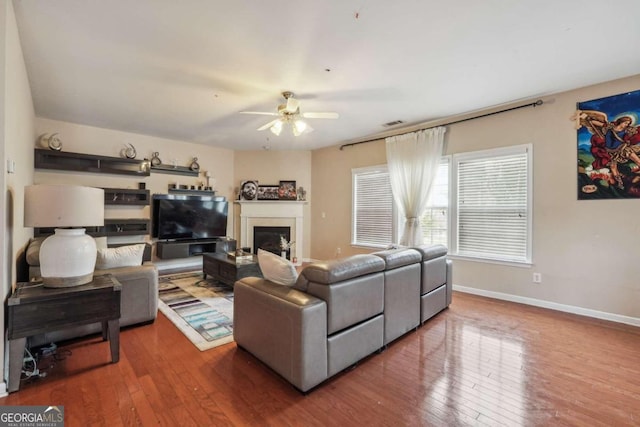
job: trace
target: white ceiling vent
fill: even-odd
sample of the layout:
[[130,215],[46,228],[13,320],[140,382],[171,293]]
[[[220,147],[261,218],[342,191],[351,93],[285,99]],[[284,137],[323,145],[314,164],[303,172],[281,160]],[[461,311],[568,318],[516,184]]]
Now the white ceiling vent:
[[401,120],[396,120],[394,121],[393,121],[386,123],[381,126],[385,127],[390,127],[405,123]]

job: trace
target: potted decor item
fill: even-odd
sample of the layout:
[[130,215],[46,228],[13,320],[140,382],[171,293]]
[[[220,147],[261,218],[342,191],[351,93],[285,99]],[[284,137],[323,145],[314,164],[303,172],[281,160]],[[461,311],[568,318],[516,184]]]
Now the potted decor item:
[[280,241],[281,257],[286,259],[287,257],[287,251],[289,251],[294,244],[295,242],[291,241],[287,241],[284,235],[280,235]]

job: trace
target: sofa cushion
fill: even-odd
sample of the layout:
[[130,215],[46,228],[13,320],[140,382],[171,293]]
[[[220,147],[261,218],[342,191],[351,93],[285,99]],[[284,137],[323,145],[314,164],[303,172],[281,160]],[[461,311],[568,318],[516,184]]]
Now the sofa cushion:
[[385,262],[379,257],[369,254],[360,254],[339,259],[317,262],[309,265],[303,269],[299,279],[294,287],[303,291],[307,290],[309,282],[313,282],[326,285],[377,272],[385,270]]
[[264,250],[258,249],[257,255],[260,268],[264,277],[265,278],[274,283],[287,286],[292,286],[298,278],[298,274],[293,264],[287,259]]
[[423,262],[432,259],[447,255],[447,247],[439,244],[433,245],[423,245],[412,248],[421,253]]
[[136,245],[131,245],[114,248],[109,248],[97,249],[96,269],[101,270],[113,268],[134,266],[138,266],[142,265],[142,261],[145,245],[143,244],[134,244]]
[[386,265],[386,270],[390,270],[402,267],[408,265],[418,263],[422,261],[422,254],[416,250],[405,248],[397,248],[395,249],[390,249],[373,253],[375,255],[383,259]]
[[31,240],[26,251],[26,260],[29,266],[39,266],[40,264],[39,258],[39,254],[42,242],[47,238],[45,237],[39,237]]

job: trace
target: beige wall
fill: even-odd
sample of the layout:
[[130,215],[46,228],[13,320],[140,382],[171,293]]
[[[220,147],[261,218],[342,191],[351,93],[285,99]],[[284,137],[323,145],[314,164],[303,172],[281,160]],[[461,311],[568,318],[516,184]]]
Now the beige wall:
[[314,186],[314,202],[311,207],[312,222],[311,227],[311,258],[316,259],[327,259],[354,254],[372,252],[365,249],[351,246],[351,225],[352,208],[351,203],[352,191],[351,182],[352,176],[351,169],[368,166],[378,165],[386,163],[385,145],[382,141],[354,146],[341,151],[337,146],[319,150],[315,150],[312,154],[312,182]]
[[[3,301],[10,294],[12,285],[16,282],[18,257],[23,253],[27,243],[32,234],[32,230],[23,227],[23,202],[24,186],[30,184],[33,178],[33,152],[30,146],[34,136],[34,111],[29,84],[20,43],[15,17],[11,1],[0,0],[0,147],[0,165],[2,165],[2,186],[4,190],[0,199],[2,222],[4,226],[0,232],[0,239],[2,243],[2,262],[1,269]],[[0,366],[4,366],[5,342],[3,338],[0,342]],[[4,331],[4,303],[0,308],[0,330]],[[11,174],[7,169],[7,161],[15,163],[15,170]],[[4,386],[0,382],[0,396],[4,391]]]
[[[235,152],[234,175],[234,187],[239,187],[241,182],[247,180],[258,180],[259,185],[278,185],[280,180],[295,180],[297,188],[301,186],[307,191],[306,198],[308,202],[304,207],[304,230],[303,234],[304,244],[302,250],[302,259],[308,259],[310,252],[310,240],[311,232],[310,207],[313,196],[311,173],[311,152],[303,150],[297,151],[273,151],[262,150],[258,151],[239,151]],[[239,232],[239,207],[236,203],[235,209],[236,237]]]
[[[475,292],[527,302],[536,301],[551,307],[569,306],[574,311],[592,315],[602,312],[619,321],[640,324],[640,265],[637,261],[637,249],[640,232],[637,218],[640,213],[639,200],[577,201],[576,132],[569,118],[576,109],[576,102],[637,90],[640,85],[640,75],[630,78],[546,97],[544,106],[518,110],[450,126],[445,137],[447,154],[532,143],[533,150],[533,265],[526,268],[456,259],[454,263],[454,284]],[[334,147],[314,151],[312,155],[314,202],[312,209],[311,257],[326,258],[335,256],[336,247],[341,247],[343,255],[362,251],[349,246],[351,207],[351,168],[385,163],[384,143],[374,142],[340,150]],[[532,284],[532,272],[542,273],[542,284]]]

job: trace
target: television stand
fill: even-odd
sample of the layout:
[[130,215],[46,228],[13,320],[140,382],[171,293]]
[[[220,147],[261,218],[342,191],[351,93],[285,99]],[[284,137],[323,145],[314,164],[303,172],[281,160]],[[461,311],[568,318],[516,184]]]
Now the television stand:
[[235,251],[236,247],[236,240],[227,238],[218,238],[216,239],[210,239],[175,241],[158,241],[156,244],[156,256],[161,259],[170,259],[187,258],[193,256],[201,255],[204,253],[225,252]]

